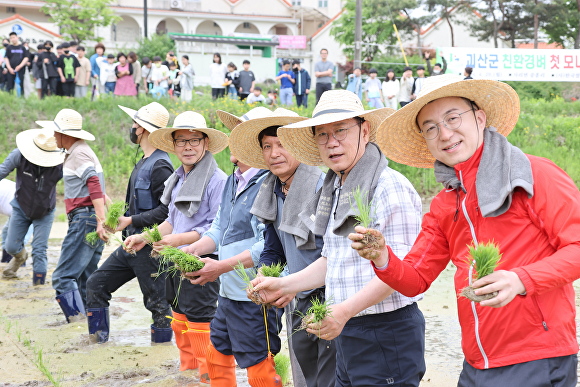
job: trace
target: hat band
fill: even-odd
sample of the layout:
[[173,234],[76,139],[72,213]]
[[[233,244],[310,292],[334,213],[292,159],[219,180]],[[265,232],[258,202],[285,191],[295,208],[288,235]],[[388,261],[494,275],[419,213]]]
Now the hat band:
[[245,114],[241,117],[237,119],[243,118],[245,122],[246,121],[250,120],[250,118],[246,115],[248,114]]
[[57,127],[60,132],[69,131],[79,131],[83,129],[72,129],[74,128],[66,129],[61,129],[61,128],[56,121],[53,121],[53,122]]
[[161,127],[161,126],[156,125],[148,121],[143,119],[138,116],[138,113],[136,113],[134,117],[135,119],[139,119],[141,121],[145,122],[145,123],[150,125],[158,129],[162,128]]
[[[356,112],[352,110],[340,109],[326,109],[328,110],[323,110],[318,112],[314,114],[312,118],[315,118],[319,116],[324,114],[339,113],[351,113]],[[364,110],[363,112],[360,113],[364,113]]]
[[187,129],[198,129],[200,128],[190,125],[177,125],[179,126],[174,126],[174,128]]
[[47,150],[42,148],[33,140],[34,145],[39,149],[45,152],[61,153],[62,151],[61,149],[53,150]]

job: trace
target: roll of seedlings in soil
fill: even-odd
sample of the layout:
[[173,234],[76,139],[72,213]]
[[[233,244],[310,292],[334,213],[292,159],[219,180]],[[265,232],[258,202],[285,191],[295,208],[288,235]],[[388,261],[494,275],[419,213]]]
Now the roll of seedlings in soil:
[[[253,290],[251,283],[252,277],[251,279],[242,263],[241,262],[233,268],[240,278],[245,282],[250,294],[249,299],[253,302],[258,305],[263,305],[268,308],[274,307],[270,304],[266,303],[262,300],[258,292]],[[279,277],[284,269],[285,265],[280,263],[276,263],[278,264],[265,265],[260,268],[262,275],[266,277]]]
[[97,244],[97,243],[100,239],[97,232],[96,231],[92,231],[94,232],[87,233],[85,237],[85,239],[89,244],[93,245],[93,246]]
[[[499,249],[498,245],[492,241],[487,243],[481,243],[476,247],[472,245],[468,247],[469,249],[469,254],[467,258],[467,262],[470,266],[473,265],[474,274],[474,280],[482,278],[494,272],[494,271],[499,264],[502,256]],[[497,296],[498,292],[494,292],[477,296],[475,290],[472,286],[467,286],[461,291],[460,296],[465,297],[474,302],[479,302],[493,298]]]
[[[158,224],[155,224],[148,228],[144,228],[142,232],[142,236],[146,243],[150,245],[161,240],[162,236],[158,228]],[[150,254],[151,258],[158,258],[160,253],[156,252],[158,251],[152,250]]]
[[331,316],[330,299],[323,302],[317,298],[312,298],[312,305],[307,309],[306,313],[302,317],[302,321],[299,330],[307,328],[309,324],[314,324],[316,329],[320,329],[323,321],[327,316]]
[[[371,206],[370,201],[368,197],[368,192],[362,192],[359,186],[353,192],[353,197],[358,211],[358,215],[354,217],[358,223],[356,224],[368,229],[371,225],[372,221],[371,212]],[[381,246],[379,244],[376,236],[367,231],[360,242],[372,249],[378,250]],[[353,205],[351,201],[351,208]]]
[[108,210],[103,223],[103,228],[110,234],[114,234],[119,224],[119,217],[125,214],[127,204],[123,201],[116,201],[111,204],[108,208]]
[[[161,258],[159,263],[166,264],[172,264],[166,269],[168,273],[174,275],[179,271],[181,272],[181,276],[185,278],[185,273],[190,272],[194,272],[202,269],[205,264],[197,256],[189,254],[175,247],[169,246],[165,246],[159,253]],[[189,279],[194,279],[198,277],[192,278],[186,277]]]

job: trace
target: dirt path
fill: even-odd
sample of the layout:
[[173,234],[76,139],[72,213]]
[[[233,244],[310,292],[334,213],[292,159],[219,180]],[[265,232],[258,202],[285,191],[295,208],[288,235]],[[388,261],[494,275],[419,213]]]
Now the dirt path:
[[[66,387],[131,386],[138,384],[150,386],[200,386],[197,371],[178,372],[178,351],[174,344],[151,345],[150,340],[150,314],[142,305],[142,299],[137,282],[133,280],[115,293],[111,303],[111,334],[109,343],[89,346],[86,323],[66,324],[60,308],[54,299],[54,292],[50,284],[50,278],[58,260],[62,238],[66,234],[67,224],[56,222],[52,230],[49,251],[49,272],[47,285],[35,287],[31,284],[31,261],[27,261],[27,267],[19,270],[22,280],[0,281],[0,386],[52,386],[46,374],[50,373],[59,384]],[[419,305],[425,316],[427,324],[426,345],[427,372],[421,385],[443,387],[456,385],[463,358],[460,346],[460,334],[452,284],[454,269],[450,265],[431,287]],[[238,386],[247,387],[244,370],[238,370]],[[107,247],[102,257],[107,257],[113,248]],[[43,375],[38,364],[44,364],[47,373]],[[42,352],[42,362],[38,361],[38,352]]]

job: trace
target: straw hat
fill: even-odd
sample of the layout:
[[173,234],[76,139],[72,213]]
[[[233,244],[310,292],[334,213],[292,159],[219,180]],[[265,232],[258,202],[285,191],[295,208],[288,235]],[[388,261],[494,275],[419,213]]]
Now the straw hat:
[[283,146],[288,150],[301,162],[309,165],[318,166],[325,165],[320,156],[318,146],[314,138],[312,131],[312,127],[337,122],[355,117],[359,117],[363,118],[370,123],[370,141],[375,143],[377,130],[379,125],[383,120],[395,111],[390,108],[384,108],[372,110],[364,110],[362,103],[356,94],[346,90],[331,90],[323,93],[313,112],[313,118],[293,124],[284,126],[277,131]]
[[263,107],[257,107],[245,113],[246,120],[240,123],[231,131],[229,144],[231,151],[240,162],[255,168],[264,169],[268,169],[263,157],[262,149],[258,140],[258,136],[261,131],[271,126],[280,126],[305,120],[305,117],[300,117],[297,113],[283,108],[279,108],[272,112],[268,109]]
[[36,123],[44,128],[76,138],[90,141],[94,141],[95,137],[90,133],[82,129],[83,118],[77,111],[70,109],[62,109],[58,113],[53,121],[36,121]]
[[380,125],[377,142],[384,154],[393,161],[411,166],[422,168],[433,168],[435,159],[428,150],[425,139],[420,134],[416,119],[421,109],[430,102],[445,97],[461,97],[471,100],[482,110],[486,113],[487,121],[486,126],[494,126],[501,135],[507,136],[515,126],[518,120],[520,109],[520,103],[519,98],[515,90],[505,83],[491,80],[463,80],[462,76],[447,74],[427,78],[424,82],[420,94],[416,100],[406,105],[388,118]]
[[23,156],[31,163],[44,167],[53,167],[63,163],[64,162],[65,154],[61,149],[57,147],[57,142],[51,131],[44,129],[29,129],[17,134],[16,139],[17,146]]
[[228,136],[224,133],[218,130],[207,127],[206,120],[201,114],[191,111],[187,111],[178,115],[174,120],[173,127],[169,127],[156,130],[149,135],[149,142],[158,149],[175,154],[174,144],[173,140],[172,133],[178,130],[187,129],[191,131],[196,131],[204,133],[208,136],[209,140],[208,150],[213,154],[218,153],[228,147]]
[[166,108],[157,102],[153,102],[140,108],[138,111],[119,105],[117,106],[120,108],[142,127],[146,129],[150,133],[154,132],[155,130],[166,127],[169,121],[169,114]]
[[[242,115],[244,116],[239,117],[225,111],[221,110],[216,110],[217,114],[219,118],[226,127],[231,131],[239,124],[250,119],[247,114]],[[254,116],[258,116],[259,111],[264,115],[268,114],[267,112],[271,111],[265,107],[261,106],[253,109],[251,111]]]

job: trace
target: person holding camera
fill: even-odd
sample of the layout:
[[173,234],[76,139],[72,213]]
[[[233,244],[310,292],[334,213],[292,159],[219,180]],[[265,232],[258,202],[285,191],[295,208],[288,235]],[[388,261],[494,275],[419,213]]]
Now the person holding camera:
[[311,79],[310,75],[306,70],[301,68],[301,64],[299,60],[294,60],[292,64],[295,80],[293,87],[293,91],[296,98],[296,103],[298,107],[303,106],[307,109],[308,103],[308,96],[310,91],[311,83]]

